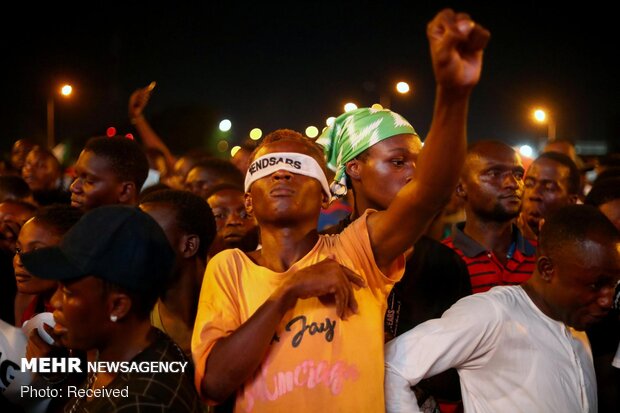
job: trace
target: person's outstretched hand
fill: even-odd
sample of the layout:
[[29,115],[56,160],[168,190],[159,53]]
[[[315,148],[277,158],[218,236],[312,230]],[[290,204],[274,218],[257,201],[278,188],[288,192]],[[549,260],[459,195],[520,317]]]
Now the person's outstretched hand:
[[128,109],[129,119],[135,119],[140,117],[150,98],[152,92],[156,85],[156,82],[153,81],[146,87],[135,90],[131,95],[129,101]]

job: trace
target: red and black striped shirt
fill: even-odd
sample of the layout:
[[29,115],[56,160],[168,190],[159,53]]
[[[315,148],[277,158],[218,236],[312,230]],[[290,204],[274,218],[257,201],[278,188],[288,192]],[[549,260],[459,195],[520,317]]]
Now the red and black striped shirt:
[[513,285],[520,284],[528,279],[534,271],[536,263],[535,247],[531,242],[524,238],[516,226],[512,226],[512,242],[507,255],[507,260],[504,265],[493,253],[463,233],[464,223],[460,223],[455,227],[453,236],[446,238],[442,242],[454,250],[463,260],[467,265],[470,276],[473,294],[486,291],[495,286],[502,285]]

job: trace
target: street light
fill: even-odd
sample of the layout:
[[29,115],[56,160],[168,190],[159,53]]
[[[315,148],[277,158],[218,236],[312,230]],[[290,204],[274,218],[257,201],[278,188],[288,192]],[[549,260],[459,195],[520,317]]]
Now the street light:
[[[47,105],[47,143],[49,148],[52,149],[55,145],[54,122],[54,94],[48,95]],[[65,97],[69,97],[72,93],[73,89],[71,85],[65,84],[60,89],[60,94]]]
[[[394,90],[399,94],[403,95],[408,94],[411,90],[410,86],[407,82],[401,81],[394,85]],[[390,108],[391,104],[391,88],[390,91],[385,91],[387,92],[380,95],[380,103],[383,108]]]
[[545,110],[541,108],[536,108],[532,113],[533,119],[538,123],[544,124],[545,122],[547,125],[547,136],[548,140],[552,142],[556,139],[556,124],[554,118]]
[[410,91],[410,87],[408,83],[402,81],[397,83],[396,88],[397,92],[401,94],[405,94],[409,92]]
[[64,85],[63,85],[61,89],[61,93],[63,96],[67,96],[71,95],[73,89],[71,85],[66,84]]

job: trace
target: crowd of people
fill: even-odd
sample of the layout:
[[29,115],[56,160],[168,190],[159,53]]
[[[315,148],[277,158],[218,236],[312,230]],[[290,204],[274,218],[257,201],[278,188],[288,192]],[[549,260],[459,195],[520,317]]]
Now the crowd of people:
[[[0,174],[0,384],[1,411],[96,412],[470,412],[615,412],[620,410],[620,334],[617,290],[620,282],[620,166],[611,154],[601,165],[595,182],[585,183],[583,164],[569,141],[553,141],[526,169],[518,152],[502,141],[480,140],[467,144],[466,126],[469,98],[481,75],[483,55],[490,33],[466,14],[445,9],[426,26],[437,89],[432,123],[424,142],[409,121],[388,109],[360,108],[343,114],[314,141],[291,129],[276,129],[256,145],[245,144],[231,160],[218,159],[199,148],[177,157],[143,115],[155,84],[138,89],[129,97],[128,114],[139,139],[96,137],[88,141],[71,167],[62,166],[51,149],[24,139],[16,140]],[[79,396],[63,393],[35,406],[11,386],[19,371],[20,361],[7,359],[10,351],[28,360],[51,356],[76,357],[85,362],[143,362],[180,363],[182,372],[135,372],[89,371],[82,374],[35,374],[27,379],[30,387],[64,389],[70,384],[85,391]],[[19,345],[8,339],[44,313],[53,313],[53,320],[32,329]]]

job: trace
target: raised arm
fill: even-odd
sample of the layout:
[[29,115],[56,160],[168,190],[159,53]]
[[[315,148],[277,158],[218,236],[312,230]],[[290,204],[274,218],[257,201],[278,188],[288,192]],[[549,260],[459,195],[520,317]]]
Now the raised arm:
[[168,164],[169,170],[173,170],[176,158],[170,151],[168,147],[152,128],[143,115],[143,111],[149,101],[152,91],[157,83],[151,82],[148,86],[135,90],[130,97],[128,107],[128,112],[131,123],[134,125],[145,146],[160,150],[164,155]]
[[466,120],[470,93],[479,80],[481,71],[483,51],[489,38],[489,32],[475,23],[465,14],[446,9],[440,12],[427,26],[427,31],[436,83],[436,97],[432,124],[419,157],[414,179],[401,189],[387,210],[370,215],[368,222],[369,234],[376,262],[380,268],[385,268],[399,255],[412,245],[422,235],[433,218],[447,202],[457,183],[466,154]]

